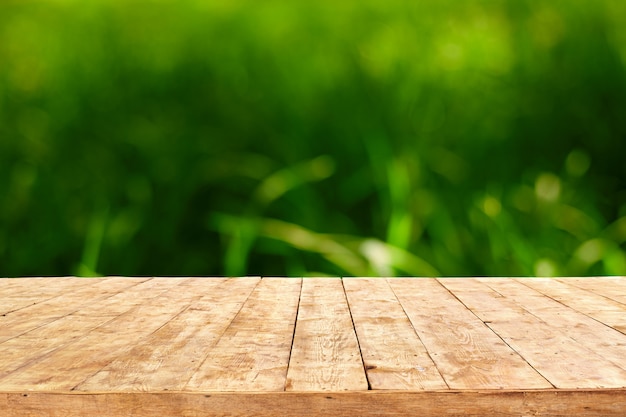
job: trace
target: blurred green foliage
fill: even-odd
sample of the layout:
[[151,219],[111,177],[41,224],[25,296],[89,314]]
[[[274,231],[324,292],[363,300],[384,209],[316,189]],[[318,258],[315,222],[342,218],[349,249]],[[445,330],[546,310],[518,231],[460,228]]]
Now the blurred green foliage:
[[626,274],[626,2],[619,0],[501,0],[347,1],[137,0],[4,0],[0,6],[0,276],[79,274],[176,275],[545,275]]

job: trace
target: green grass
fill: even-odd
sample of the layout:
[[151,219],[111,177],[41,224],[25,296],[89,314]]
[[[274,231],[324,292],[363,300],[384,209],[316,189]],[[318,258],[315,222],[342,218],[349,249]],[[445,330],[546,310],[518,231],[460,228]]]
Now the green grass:
[[167,0],[13,1],[0,4],[0,275],[389,275],[626,275],[626,3],[616,0],[498,1],[443,0],[413,1],[173,1]]

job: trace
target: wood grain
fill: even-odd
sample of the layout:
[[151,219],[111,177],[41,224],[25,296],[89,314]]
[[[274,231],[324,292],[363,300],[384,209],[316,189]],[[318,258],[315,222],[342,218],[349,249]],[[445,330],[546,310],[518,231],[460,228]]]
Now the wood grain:
[[[185,289],[181,291],[169,290],[161,297],[157,291],[154,297],[127,312],[88,332],[80,339],[55,351],[36,362],[27,364],[0,380],[0,391],[15,389],[42,390],[70,390],[101,369],[122,352],[129,350],[140,338],[156,330],[183,310],[192,299],[201,297]],[[164,279],[163,283],[176,282],[179,287],[186,280],[176,280]]]
[[30,278],[26,280],[22,279],[4,279],[0,280],[0,292],[2,295],[2,304],[0,304],[0,315],[4,315],[48,300],[62,295],[67,290],[75,290],[83,286],[89,286],[94,284],[89,279],[79,278]]
[[519,282],[564,305],[574,310],[584,314],[600,322],[615,328],[621,326],[626,326],[626,304],[620,303],[611,299],[582,288],[570,284],[567,280],[561,281],[553,279],[541,278],[533,278],[531,279],[518,279]]
[[545,296],[555,300],[567,306],[590,316],[599,312],[610,311],[626,312],[626,304],[618,302],[606,297],[572,284],[569,279],[561,280],[546,278],[519,278],[515,280],[524,285],[537,291]]
[[260,279],[215,279],[195,280],[192,287],[194,292],[202,295],[199,299],[192,302],[188,308],[154,332],[142,339],[130,350],[121,355],[97,373],[76,387],[76,390],[85,391],[96,390],[105,388],[109,390],[182,390],[195,371],[206,358],[209,348],[214,345],[233,319]]
[[328,415],[347,416],[626,416],[626,277],[538,279],[465,278],[411,279],[180,278],[135,278],[113,277],[88,279],[66,278],[0,279],[0,417],[64,416],[276,416]]
[[[543,294],[529,287],[532,283],[525,284],[531,279],[518,280],[492,279],[488,280],[482,279],[489,287],[516,303],[524,306],[527,311],[534,315],[539,317],[553,329],[572,339],[575,343],[587,349],[591,353],[586,358],[597,356],[601,358],[605,366],[612,368],[618,367],[626,370],[626,336],[610,327]],[[618,387],[626,386],[626,379],[616,383]],[[596,371],[608,375],[601,367]],[[576,305],[584,304],[580,302]]]
[[[490,313],[484,317],[481,305],[475,304],[472,311],[488,323],[489,327],[557,388],[612,388],[624,386],[624,370],[582,345],[548,321],[544,321],[532,313],[543,298],[535,293],[528,296],[518,302],[506,296],[507,292],[519,284],[506,280],[491,279],[485,280],[468,280],[460,285],[449,279],[441,279],[442,283],[448,287],[463,302],[471,303],[474,292],[465,291],[457,286],[478,286],[484,297],[492,297],[485,304],[485,309]],[[502,318],[494,317],[490,312],[494,310],[509,312]],[[568,309],[565,314],[575,313]],[[523,305],[523,311],[518,309]],[[500,291],[495,291],[496,286]]]
[[[593,319],[599,324],[613,328],[624,333],[623,329],[626,327],[626,304],[621,303],[576,286],[570,285],[567,280],[545,279],[532,278],[534,279],[518,279],[517,281],[537,291],[546,296],[546,298],[552,299],[562,304]],[[566,316],[566,320],[570,319]]]
[[290,278],[266,278],[258,285],[215,345],[208,350],[207,358],[190,380],[185,389],[201,391],[283,391],[286,377],[302,280]]
[[110,278],[112,279],[96,280],[87,286],[81,281],[77,287],[63,285],[58,289],[59,296],[42,301],[21,309],[0,315],[0,343],[70,314],[97,301],[108,297],[147,280],[148,278],[137,279],[125,278]]
[[386,279],[374,278],[344,278],[343,281],[355,326],[369,383],[372,390],[382,390],[405,389],[409,390],[432,389],[445,389],[447,386],[414,329]]
[[81,338],[94,329],[149,299],[166,291],[179,283],[175,280],[164,281],[156,279],[144,281],[138,285],[130,286],[123,292],[118,293],[108,298],[99,300],[82,309],[36,328],[0,344],[0,379],[25,366],[30,366],[53,352],[69,345],[73,342]]
[[526,391],[519,390],[479,391],[372,391],[325,393],[280,392],[276,393],[192,393],[184,392],[134,393],[69,393],[19,392],[6,394],[7,408],[0,408],[0,417],[77,417],[94,416],[117,417],[191,416],[268,417],[334,416],[351,417],[375,417],[384,416],[407,417],[505,417],[534,416],[567,417],[577,416],[592,417],[623,417],[626,409],[626,390],[610,390],[583,391],[575,390],[548,390]]
[[326,391],[367,390],[368,386],[356,337],[341,280],[336,278],[310,278],[303,281],[300,303],[286,384],[286,391]]
[[603,277],[599,278],[565,278],[559,279],[559,281],[581,288],[613,300],[622,304],[626,304],[626,281],[625,277]]
[[447,384],[454,389],[497,389],[522,387],[532,389],[552,387],[547,381],[458,300],[444,287],[434,279],[412,279],[390,279],[389,282],[417,332]]

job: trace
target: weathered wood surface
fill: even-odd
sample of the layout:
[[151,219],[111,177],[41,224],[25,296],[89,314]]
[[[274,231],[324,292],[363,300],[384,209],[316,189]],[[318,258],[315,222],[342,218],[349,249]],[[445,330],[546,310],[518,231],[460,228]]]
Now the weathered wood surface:
[[276,415],[399,416],[626,416],[626,277],[541,279],[461,278],[434,279],[332,278],[107,278],[89,279],[65,278],[0,279],[0,417],[63,416],[272,416]]
[[154,416],[163,417],[180,416],[207,417],[211,416],[300,417],[304,416],[371,417],[391,416],[432,417],[470,417],[503,416],[507,417],[546,416],[572,417],[581,416],[623,416],[626,408],[626,397],[621,390],[586,391],[582,390],[491,391],[380,391],[312,392],[211,393],[171,392],[144,393],[132,392],[103,392],[55,393],[45,392],[0,394],[0,416],[23,417],[51,416],[56,417],[115,416]]
[[341,280],[330,278],[308,279],[303,281],[296,326],[287,376],[286,391],[324,391],[367,390],[368,386],[357,340]]

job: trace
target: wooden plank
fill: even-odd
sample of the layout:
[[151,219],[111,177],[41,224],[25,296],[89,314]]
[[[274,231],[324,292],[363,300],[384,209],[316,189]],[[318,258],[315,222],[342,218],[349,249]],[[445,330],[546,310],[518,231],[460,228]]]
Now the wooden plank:
[[34,295],[43,292],[45,293],[48,288],[57,287],[60,285],[65,285],[64,283],[70,282],[74,285],[78,285],[84,281],[89,281],[89,279],[72,277],[31,277],[27,278],[0,278],[0,297],[18,295],[24,292]]
[[127,288],[145,281],[150,278],[111,278],[113,279],[94,280],[91,285],[84,285],[75,290],[63,294],[28,307],[17,310],[0,317],[0,343],[61,318],[97,301],[111,296]]
[[[590,312],[603,311],[626,311],[626,304],[615,301],[603,295],[600,295],[592,291],[573,285],[573,281],[568,279],[560,280],[552,278],[518,278],[516,281],[536,290],[540,293],[546,296],[571,307],[575,309],[583,309]],[[599,279],[592,278],[594,281]]]
[[167,296],[168,292],[176,288],[184,282],[185,278],[151,278],[133,286],[126,288],[119,292],[111,294],[105,298],[101,298],[91,303],[80,305],[82,306],[71,314],[77,317],[84,316],[91,317],[96,316],[112,318],[117,317],[129,311],[133,307],[139,306],[145,302]]
[[63,278],[39,278],[17,279],[0,279],[0,315],[5,315],[63,295],[66,291],[74,291],[81,287],[92,286],[94,283],[92,279],[65,277]]
[[75,388],[80,391],[103,390],[127,391],[138,390],[182,390],[201,363],[205,360],[210,348],[214,345],[233,319],[258,283],[260,278],[214,279],[197,279],[198,284],[209,284],[202,286],[202,291],[205,295],[190,305],[187,309],[153,333],[144,338],[134,347],[116,359],[97,373]]
[[559,280],[570,285],[573,285],[611,299],[622,304],[626,304],[626,277],[589,277],[587,278],[561,278]]
[[534,279],[520,279],[518,281],[567,306],[586,315],[619,331],[626,334],[626,305],[590,291],[570,284],[565,280],[533,278]]
[[289,391],[325,391],[368,390],[368,385],[359,348],[341,280],[337,278],[307,278],[303,280],[296,326],[285,389]]
[[485,323],[488,327],[494,321],[513,321],[530,314],[523,307],[511,302],[507,301],[506,297],[488,287],[483,283],[476,279],[468,278],[459,279],[455,278],[438,278],[438,281],[446,288],[475,315]]
[[[492,298],[485,303],[484,308],[477,304],[472,307],[472,312],[482,318],[492,330],[517,352],[551,383],[558,388],[572,389],[577,388],[614,388],[623,386],[626,375],[623,370],[601,357],[601,355],[590,351],[558,328],[527,311],[533,303],[540,302],[541,298],[536,296],[529,297],[520,305],[500,292],[496,292],[486,284],[477,280],[456,281],[452,279],[438,279],[460,300],[464,303],[470,304],[477,291],[465,291],[469,286],[483,294]],[[501,319],[492,314],[493,310],[506,312]],[[511,285],[503,280],[502,286]],[[482,314],[484,309],[488,315]],[[571,314],[571,310],[565,314]]]
[[186,390],[203,391],[283,391],[285,382],[301,286],[301,279],[287,278],[264,278],[255,289],[240,311],[216,344],[208,351],[208,356],[186,386]]
[[[578,344],[586,348],[595,355],[599,356],[604,360],[610,362],[615,366],[626,370],[626,336],[612,328],[603,324],[548,297],[524,284],[526,281],[530,286],[532,279],[519,280],[489,279],[482,279],[481,281],[494,290],[523,307],[532,314],[539,317],[553,328],[558,330]],[[626,380],[622,380],[622,386],[626,387]]]
[[97,301],[83,309],[34,329],[0,344],[0,379],[22,367],[29,366],[55,351],[60,349],[85,336],[92,330],[104,324],[145,301],[158,296],[180,284],[180,280],[172,279],[151,279],[129,288],[106,299]]
[[42,279],[41,277],[37,278],[33,277],[29,278],[12,278],[0,277],[0,294],[1,294],[5,291],[14,287],[15,286],[20,286],[20,287],[24,285],[24,281],[27,279],[35,280],[36,279]]
[[[66,293],[43,300],[37,286],[10,284],[12,295],[4,298],[0,281],[0,301],[33,299],[49,305],[53,312],[42,320],[29,314],[45,313],[38,304],[13,311],[29,323],[22,333],[0,343],[0,417],[65,416],[149,416],[160,415],[299,416],[303,415],[372,416],[386,415],[403,416],[626,416],[626,386],[617,383],[623,381],[625,337],[597,320],[625,314],[618,299],[625,280],[607,279],[606,290],[602,286],[604,278],[588,281],[504,279],[345,279],[341,287],[336,280],[264,279],[256,286],[259,279],[152,279],[124,288],[119,278],[96,280],[73,292],[72,279],[64,278],[56,289]],[[371,367],[367,372],[373,391],[343,384],[341,374],[342,353],[356,348],[348,340],[358,341],[366,366],[394,367],[393,372],[401,372],[404,365],[414,366],[411,348],[422,354],[420,342],[432,352],[435,364],[454,389],[412,385],[418,378],[393,379]],[[516,362],[527,360],[549,379],[565,380],[564,389],[544,389],[550,384],[527,364],[515,369]],[[301,356],[301,370],[287,370],[296,316],[293,363]],[[288,377],[295,375],[287,389],[294,389],[293,381],[308,381],[310,390],[283,391]],[[500,389],[512,377],[516,387]],[[316,377],[308,379],[305,363]],[[91,293],[91,286],[97,286],[102,294]],[[387,389],[395,384],[403,389]]]
[[409,279],[390,279],[389,282],[417,332],[447,384],[454,389],[550,388],[552,386],[514,351],[435,279]]
[[508,319],[513,320],[521,315],[529,313],[520,306],[508,304],[506,309],[498,302],[500,298],[506,298],[495,291],[485,291],[485,286],[476,280],[467,278],[439,278],[438,281],[446,287],[454,296],[458,298],[458,294],[462,293],[470,295],[462,299],[462,304],[486,324],[490,323],[493,320],[503,320]]
[[370,388],[374,390],[383,390],[405,389],[409,390],[436,389],[445,389],[447,386],[414,329],[386,279],[344,278],[343,282],[358,338]]
[[[197,294],[198,289],[193,286],[184,286],[189,280],[177,279],[178,285],[172,290],[161,296],[156,296],[130,311],[115,318],[104,325],[96,328],[80,339],[55,351],[41,360],[23,367],[0,380],[0,390],[70,390],[101,369],[125,351],[130,350],[142,337],[155,331],[181,312],[195,299],[200,298],[202,294]],[[161,282],[168,282],[168,278]]]
[[564,417],[578,416],[593,417],[623,417],[626,409],[626,390],[608,390],[588,391],[584,390],[492,391],[472,391],[370,391],[327,393],[322,392],[312,393],[283,392],[265,393],[187,393],[183,392],[131,393],[102,392],[92,393],[33,393],[17,392],[7,394],[8,408],[0,408],[0,417],[38,417],[42,416],[69,417],[103,416],[112,417],[193,416],[268,417],[280,416],[287,417],[318,416],[369,417],[389,416],[402,417],[482,417],[525,416]]
[[37,277],[32,277],[30,278],[0,278],[0,297],[4,298],[5,297],[14,296],[26,292],[32,295],[39,292],[39,290],[49,288],[44,284],[49,283],[53,283],[57,284],[72,278],[68,277],[51,278]]

